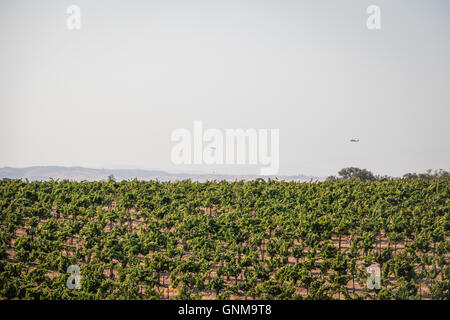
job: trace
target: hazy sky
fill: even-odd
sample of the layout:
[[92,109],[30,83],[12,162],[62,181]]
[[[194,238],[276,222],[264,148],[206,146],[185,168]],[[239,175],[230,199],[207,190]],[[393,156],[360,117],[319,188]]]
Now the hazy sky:
[[[398,175],[434,168],[450,169],[450,35],[450,0],[388,0],[233,1],[164,0],[159,1],[113,0],[32,1],[0,0],[0,166],[69,165],[92,167],[110,167],[129,166],[177,171],[213,171],[228,173],[259,172],[259,166],[175,166],[170,160],[172,131],[179,128],[192,129],[194,120],[202,120],[205,128],[235,128],[280,129],[280,174],[330,175],[347,166],[359,166],[380,174]],[[73,3],[81,8],[81,30],[68,31],[66,8]],[[371,3],[381,7],[381,30],[368,30],[366,9]],[[360,143],[349,143],[350,138],[360,138]]]

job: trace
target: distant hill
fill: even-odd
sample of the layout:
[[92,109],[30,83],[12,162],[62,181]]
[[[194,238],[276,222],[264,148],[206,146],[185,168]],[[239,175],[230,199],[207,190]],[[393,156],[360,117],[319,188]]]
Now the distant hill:
[[98,169],[79,167],[47,166],[35,166],[33,167],[19,168],[5,167],[0,169],[0,178],[37,180],[43,180],[58,179],[60,180],[67,179],[75,181],[94,181],[107,180],[109,175],[113,175],[117,181],[134,179],[143,180],[175,181],[189,179],[202,182],[202,181],[223,180],[231,181],[238,180],[251,180],[259,178],[267,179],[268,178],[289,181],[297,181],[324,180],[322,178],[301,175],[295,176],[272,176],[246,175],[199,174],[177,173],[169,173],[164,171],[133,169]]

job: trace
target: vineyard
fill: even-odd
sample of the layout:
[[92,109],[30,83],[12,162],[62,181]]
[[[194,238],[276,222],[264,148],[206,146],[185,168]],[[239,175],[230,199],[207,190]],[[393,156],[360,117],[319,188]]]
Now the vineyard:
[[[27,181],[2,179],[0,183],[0,299],[450,299],[450,293],[450,180],[390,179],[367,182],[345,180],[305,183],[276,181],[196,182],[120,181],[76,182],[66,181]],[[381,271],[381,288],[377,290],[367,288],[368,266],[377,265]],[[81,288],[67,288],[68,270],[70,265],[80,266]]]

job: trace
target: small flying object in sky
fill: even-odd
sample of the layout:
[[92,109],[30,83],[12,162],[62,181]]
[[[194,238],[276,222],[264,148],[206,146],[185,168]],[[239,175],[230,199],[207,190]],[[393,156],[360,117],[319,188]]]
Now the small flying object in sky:
[[359,139],[350,139],[350,142],[359,142]]

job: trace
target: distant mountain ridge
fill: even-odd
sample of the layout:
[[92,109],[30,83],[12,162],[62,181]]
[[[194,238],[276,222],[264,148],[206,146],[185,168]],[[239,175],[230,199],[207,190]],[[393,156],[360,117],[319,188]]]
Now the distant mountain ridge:
[[271,176],[249,175],[202,174],[176,173],[169,173],[165,171],[136,169],[99,169],[80,167],[48,166],[34,166],[30,167],[20,168],[6,167],[0,168],[0,179],[4,178],[13,179],[44,180],[57,179],[61,180],[66,179],[76,181],[96,181],[107,180],[111,174],[117,181],[134,179],[143,180],[176,181],[188,179],[201,182],[205,181],[220,180],[234,181],[237,180],[253,180],[258,178],[269,179],[267,178],[289,181],[316,181],[324,179],[316,177],[300,175],[294,176]]

